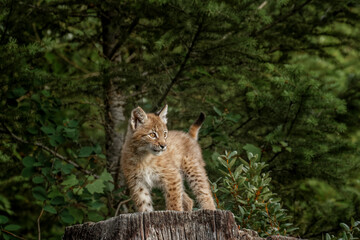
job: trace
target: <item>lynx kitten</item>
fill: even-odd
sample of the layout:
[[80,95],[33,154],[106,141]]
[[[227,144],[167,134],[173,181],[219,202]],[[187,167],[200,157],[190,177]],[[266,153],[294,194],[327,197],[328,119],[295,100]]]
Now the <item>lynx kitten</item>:
[[204,116],[202,113],[199,118],[190,128],[189,133],[177,131],[168,131],[166,124],[167,104],[163,109],[153,115],[152,113],[146,114],[139,106],[132,111],[127,133],[122,153],[121,166],[131,192],[132,199],[135,201],[138,211],[153,211],[151,196],[150,194],[153,187],[159,187],[164,190],[166,199],[166,210],[191,211],[193,206],[193,200],[184,192],[183,178],[185,177],[196,196],[199,203],[203,209],[215,209],[215,207],[207,177],[205,170],[200,147],[197,141],[198,132],[204,120]]

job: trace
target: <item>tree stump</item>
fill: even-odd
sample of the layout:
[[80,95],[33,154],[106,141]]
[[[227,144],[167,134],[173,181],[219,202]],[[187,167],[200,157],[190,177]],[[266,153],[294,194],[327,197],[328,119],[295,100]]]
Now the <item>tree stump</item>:
[[[159,211],[144,213],[123,214],[119,216],[95,223],[90,222],[83,224],[71,226],[66,228],[63,240],[141,240],[149,239],[154,240],[196,240],[200,239],[209,240],[226,240],[230,239],[259,240],[261,239],[256,232],[249,230],[239,231],[232,212],[219,210],[214,211],[210,210],[200,210],[191,212],[163,211]],[[269,238],[272,239],[294,239],[296,238]]]

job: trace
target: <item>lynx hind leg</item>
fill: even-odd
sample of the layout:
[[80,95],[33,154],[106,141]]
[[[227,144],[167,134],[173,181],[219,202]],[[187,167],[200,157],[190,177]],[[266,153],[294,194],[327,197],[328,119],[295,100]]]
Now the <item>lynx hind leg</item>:
[[192,211],[193,207],[193,203],[194,203],[192,199],[184,192],[183,197],[183,207],[184,211]]
[[215,206],[207,175],[204,166],[203,162],[198,159],[191,159],[187,158],[184,162],[184,170],[190,187],[196,196],[197,199],[202,209],[216,210]]

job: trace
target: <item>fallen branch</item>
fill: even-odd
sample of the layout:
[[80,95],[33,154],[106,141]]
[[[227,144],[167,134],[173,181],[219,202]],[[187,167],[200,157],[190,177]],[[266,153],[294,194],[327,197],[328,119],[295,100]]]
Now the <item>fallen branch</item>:
[[41,240],[41,233],[40,220],[43,214],[44,210],[44,208],[42,208],[42,209],[37,220],[38,235],[38,240]]
[[25,240],[25,238],[18,236],[13,233],[10,232],[3,229],[1,229],[1,231],[14,237],[20,239]]
[[114,216],[118,216],[119,210],[120,210],[120,206],[130,201],[131,199],[130,197],[129,199],[122,201],[118,204],[116,211]]

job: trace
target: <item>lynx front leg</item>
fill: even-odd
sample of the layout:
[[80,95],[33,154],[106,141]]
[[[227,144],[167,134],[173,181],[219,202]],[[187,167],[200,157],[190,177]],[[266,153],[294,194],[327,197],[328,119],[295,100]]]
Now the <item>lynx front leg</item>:
[[185,163],[185,170],[187,178],[188,181],[191,188],[195,194],[198,201],[201,207],[201,208],[205,209],[216,210],[215,206],[207,176],[204,167],[200,165],[200,161],[195,160],[194,161]]
[[164,187],[166,192],[166,209],[168,210],[183,211],[183,195],[184,193],[182,179],[181,175],[177,172],[173,172],[165,175],[163,179],[164,183]]
[[140,212],[150,212],[154,210],[152,204],[151,196],[150,194],[150,190],[144,185],[146,184],[139,184],[139,183],[132,188],[131,187],[131,192],[132,198],[136,205],[137,210]]

